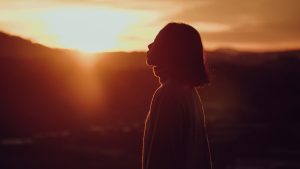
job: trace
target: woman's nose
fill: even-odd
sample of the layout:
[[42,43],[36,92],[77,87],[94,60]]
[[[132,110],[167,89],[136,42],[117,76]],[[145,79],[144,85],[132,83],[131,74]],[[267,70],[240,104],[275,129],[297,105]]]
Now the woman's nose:
[[151,49],[153,45],[153,43],[152,43],[148,45],[148,49]]

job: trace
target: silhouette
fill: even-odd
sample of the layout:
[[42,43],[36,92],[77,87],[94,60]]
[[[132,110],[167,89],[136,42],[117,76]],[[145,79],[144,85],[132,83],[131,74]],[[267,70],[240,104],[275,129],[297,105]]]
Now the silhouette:
[[201,101],[196,88],[198,86],[202,86],[208,83],[209,79],[205,67],[203,55],[203,47],[199,33],[192,27],[186,24],[180,23],[169,23],[159,32],[154,41],[148,46],[149,50],[147,53],[147,64],[153,66],[154,74],[159,78],[161,85],[156,91],[152,99],[149,113],[146,119],[143,142],[142,169],[211,169],[211,160],[209,146],[205,125],[205,119]]

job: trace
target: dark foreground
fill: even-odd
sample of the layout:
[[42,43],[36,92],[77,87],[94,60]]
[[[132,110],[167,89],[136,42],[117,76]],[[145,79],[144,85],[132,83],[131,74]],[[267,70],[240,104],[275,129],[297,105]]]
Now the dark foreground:
[[[37,135],[31,138],[14,138],[1,140],[1,159],[0,168],[15,169],[38,169],[42,168],[57,169],[83,169],[87,168],[92,169],[96,169],[100,168],[107,169],[136,169],[140,168],[141,164],[140,156],[141,152],[142,131],[140,126],[124,126],[121,128],[107,128],[93,127],[88,130],[73,134],[68,131],[53,133],[49,133],[42,135]],[[295,169],[300,168],[300,147],[299,126],[289,126],[285,128],[278,128],[271,133],[265,126],[257,124],[258,125],[246,126],[239,125],[233,126],[221,126],[210,129],[210,136],[214,165],[214,169],[244,169],[248,168],[261,169]],[[279,139],[284,136],[286,139]]]

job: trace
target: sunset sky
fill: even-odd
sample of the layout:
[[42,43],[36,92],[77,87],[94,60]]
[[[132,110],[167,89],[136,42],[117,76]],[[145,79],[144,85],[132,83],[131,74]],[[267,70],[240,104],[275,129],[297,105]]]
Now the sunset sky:
[[147,44],[151,42],[159,30],[166,24],[171,21],[188,23],[198,29],[201,34],[205,48],[209,49],[222,48],[233,48],[251,50],[276,50],[296,48],[300,48],[300,21],[299,12],[300,0],[150,0],[76,0],[0,0],[0,30],[12,34],[24,37],[51,47],[68,48],[90,52],[146,50]]

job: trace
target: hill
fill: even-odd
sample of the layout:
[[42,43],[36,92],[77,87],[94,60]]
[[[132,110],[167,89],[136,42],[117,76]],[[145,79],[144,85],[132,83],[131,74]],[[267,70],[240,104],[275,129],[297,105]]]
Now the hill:
[[[84,55],[74,51],[50,48],[16,36],[0,33],[0,141],[1,155],[7,159],[1,161],[0,166],[7,168],[27,166],[34,168],[44,168],[50,165],[54,168],[86,168],[86,164],[92,164],[91,168],[130,168],[138,168],[139,164],[141,142],[144,120],[148,111],[152,95],[159,84],[152,74],[152,69],[145,64],[146,52],[114,52],[97,54],[92,64],[87,64],[82,61]],[[215,168],[233,168],[233,166],[250,167],[272,166],[274,161],[284,166],[298,165],[300,146],[299,124],[300,76],[300,50],[265,52],[250,52],[225,49],[220,49],[215,51],[205,51],[211,79],[210,85],[199,89],[207,119],[208,133],[211,139]]]
[[[119,119],[123,124],[134,121],[139,122],[145,117],[151,98],[152,93],[158,85],[157,81],[152,75],[151,69],[145,65],[146,54],[142,52],[115,52],[98,54],[94,62],[95,66],[92,70],[87,71],[78,60],[80,53],[68,50],[50,48],[16,36],[0,33],[0,74],[1,82],[0,86],[1,98],[1,122],[3,133],[10,134],[15,133],[30,133],[36,130],[51,130],[76,127],[80,124],[85,125],[91,123],[102,124]],[[209,119],[218,119],[224,122],[224,117],[228,120],[240,119],[247,120],[254,119],[261,121],[263,117],[254,113],[263,111],[268,121],[274,118],[278,120],[282,119],[281,113],[276,114],[280,102],[280,110],[285,111],[285,118],[293,121],[295,114],[286,117],[287,114],[297,111],[297,107],[295,91],[299,91],[299,62],[300,50],[288,51],[259,53],[228,50],[205,51],[211,76],[211,85],[204,89],[200,89],[203,94],[204,100],[209,111]],[[86,93],[94,93],[92,98]],[[230,112],[239,114],[224,115]],[[82,117],[88,119],[82,121]],[[101,86],[101,91],[97,86]]]

